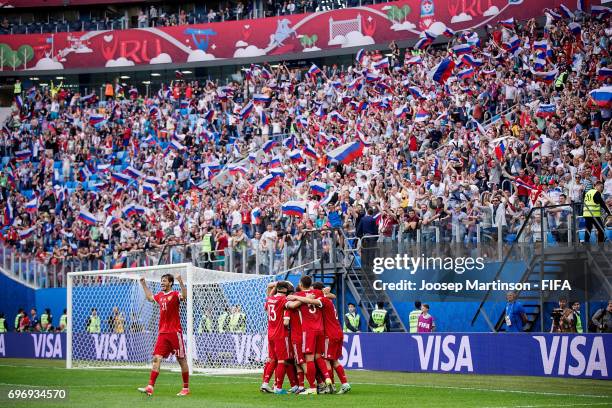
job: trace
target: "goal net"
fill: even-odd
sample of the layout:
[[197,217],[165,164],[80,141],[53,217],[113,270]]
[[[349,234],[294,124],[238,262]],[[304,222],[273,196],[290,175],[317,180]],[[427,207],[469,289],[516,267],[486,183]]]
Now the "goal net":
[[[172,265],[69,273],[67,291],[68,315],[67,368],[145,368],[150,366],[154,346],[157,336],[159,309],[156,303],[147,301],[139,280],[143,276],[154,295],[161,290],[160,279],[163,274],[181,275],[187,287],[187,300],[181,304],[181,322],[190,371],[207,372],[240,372],[261,368],[267,356],[267,322],[263,307],[266,287],[275,276],[241,274],[198,268],[189,263]],[[162,363],[162,368],[179,368],[175,358],[171,356]],[[180,290],[176,279],[173,289]]]

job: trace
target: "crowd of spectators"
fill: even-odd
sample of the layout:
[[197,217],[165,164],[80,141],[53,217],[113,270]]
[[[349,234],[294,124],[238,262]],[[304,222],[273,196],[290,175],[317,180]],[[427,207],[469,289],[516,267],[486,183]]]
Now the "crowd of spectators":
[[[442,240],[473,238],[476,226],[484,230],[502,228],[505,236],[519,230],[530,207],[553,204],[569,204],[547,214],[547,228],[562,239],[574,203],[581,203],[583,194],[599,181],[604,183],[603,197],[609,204],[612,197],[612,156],[610,152],[611,100],[595,103],[588,92],[609,84],[610,15],[595,19],[583,14],[579,37],[570,32],[567,19],[549,17],[545,27],[538,27],[534,19],[509,28],[496,25],[481,36],[465,32],[452,36],[446,47],[399,50],[392,45],[392,57],[385,57],[378,51],[360,52],[354,65],[342,70],[335,65],[307,70],[252,65],[243,69],[244,81],[223,86],[206,80],[175,80],[148,98],[131,85],[107,84],[104,99],[72,92],[60,84],[26,90],[0,133],[0,154],[5,157],[0,177],[0,205],[5,209],[1,239],[8,245],[44,263],[58,264],[68,259],[110,259],[112,265],[122,265],[127,253],[157,249],[166,244],[202,242],[221,252],[227,247],[254,246],[273,252],[298,243],[303,230],[332,227],[355,232],[367,212],[376,220],[377,232],[389,240],[401,230],[407,239],[414,239],[416,229],[431,237],[434,225],[440,229]],[[434,80],[432,74],[444,59],[462,64],[448,80]],[[342,163],[334,159],[334,148],[354,142],[354,161]],[[533,70],[543,51],[532,46],[546,40],[544,67]],[[544,223],[534,216],[532,230],[535,242]],[[470,53],[459,56],[454,52],[461,43],[470,45]],[[515,35],[520,41],[519,49],[507,50]],[[475,76],[456,78],[464,70],[473,68]],[[553,72],[553,81],[542,81],[541,72]],[[293,210],[282,212],[282,205],[293,201]]]

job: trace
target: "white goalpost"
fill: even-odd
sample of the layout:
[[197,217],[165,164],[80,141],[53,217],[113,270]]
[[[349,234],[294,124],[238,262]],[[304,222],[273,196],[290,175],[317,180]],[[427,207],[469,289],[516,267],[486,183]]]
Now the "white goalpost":
[[[175,264],[158,266],[68,273],[67,284],[67,335],[66,368],[149,368],[158,328],[159,310],[158,305],[147,301],[139,281],[142,276],[154,294],[160,291],[160,279],[163,274],[181,275],[187,288],[187,300],[181,304],[181,324],[183,329],[188,363],[191,372],[232,373],[248,372],[262,368],[267,356],[267,322],[263,306],[266,288],[269,282],[274,280],[274,275],[255,275],[226,272],[195,267],[191,264]],[[179,369],[177,361],[172,356],[162,362],[162,368]],[[179,290],[176,280],[174,290]]]

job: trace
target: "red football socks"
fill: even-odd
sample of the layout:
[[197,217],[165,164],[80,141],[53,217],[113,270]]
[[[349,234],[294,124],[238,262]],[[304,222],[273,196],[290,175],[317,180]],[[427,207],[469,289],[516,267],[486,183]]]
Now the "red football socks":
[[279,389],[281,389],[282,388],[285,374],[285,369],[286,367],[284,363],[282,363],[276,365],[275,374],[275,387]]
[[316,388],[317,385],[315,381],[316,375],[316,366],[314,361],[307,361],[306,364],[306,377],[311,388]]
[[274,360],[266,363],[264,368],[263,381],[265,383],[269,383],[271,377],[275,370],[277,364],[276,360]]
[[291,386],[292,387],[296,386],[298,384],[296,370],[295,365],[292,363],[286,363],[285,371]]
[[189,389],[189,373],[188,371],[186,372],[182,372],[183,388],[187,389],[188,387]]
[[330,378],[330,376],[325,359],[321,357],[320,357],[316,359],[316,364],[318,369],[321,373],[325,380],[326,379]]
[[157,378],[159,374],[159,371],[154,371],[152,370],[150,374],[150,376],[149,385],[154,386]]
[[341,384],[345,384],[348,382],[347,379],[345,372],[345,371],[342,365],[338,364],[335,368],[334,366],[337,375],[340,380]]

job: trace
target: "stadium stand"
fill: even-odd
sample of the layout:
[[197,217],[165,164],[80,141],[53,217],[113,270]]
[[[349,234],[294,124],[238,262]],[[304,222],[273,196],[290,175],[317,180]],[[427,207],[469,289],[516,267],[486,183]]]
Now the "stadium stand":
[[[578,28],[553,10],[544,28],[535,22],[500,22],[480,35],[474,32],[450,33],[446,48],[431,48],[427,36],[412,49],[395,49],[386,56],[377,51],[359,51],[353,65],[342,70],[335,66],[312,66],[307,70],[256,64],[243,68],[244,86],[235,81],[223,86],[209,81],[178,78],[147,97],[134,86],[118,82],[106,84],[105,97],[82,95],[57,83],[18,91],[11,117],[3,124],[0,140],[4,259],[25,259],[44,270],[45,286],[63,285],[65,271],[155,264],[162,248],[187,242],[199,251],[214,253],[214,267],[226,268],[225,258],[235,251],[273,260],[264,268],[274,268],[286,252],[295,249],[307,229],[343,229],[339,239],[361,235],[370,216],[381,240],[432,242],[514,241],[530,208],[545,205],[566,205],[548,215],[548,241],[567,241],[568,217],[579,216],[584,193],[601,180],[608,208],[612,202],[612,158],[609,139],[611,112],[609,37],[609,14],[581,15]],[[534,223],[528,241],[539,242],[539,223]],[[581,223],[583,241],[590,237]],[[171,262],[185,255],[172,252]]]

